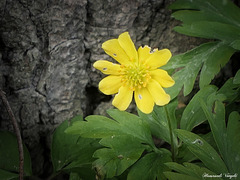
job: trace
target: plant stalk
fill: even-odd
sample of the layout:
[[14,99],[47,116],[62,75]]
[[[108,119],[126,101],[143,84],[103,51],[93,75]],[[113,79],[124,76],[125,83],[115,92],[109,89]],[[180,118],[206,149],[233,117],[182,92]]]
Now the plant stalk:
[[172,126],[168,111],[166,106],[164,106],[164,107],[167,117],[169,127],[170,137],[171,149],[172,157],[172,161],[175,162],[175,148],[173,140],[173,137]]
[[7,111],[12,122],[12,124],[14,128],[16,134],[18,146],[19,156],[19,180],[23,180],[24,171],[23,166],[24,168],[24,154],[22,140],[20,130],[18,126],[18,124],[15,118],[14,114],[12,110],[5,94],[5,92],[0,89],[0,95],[3,103],[6,108]]

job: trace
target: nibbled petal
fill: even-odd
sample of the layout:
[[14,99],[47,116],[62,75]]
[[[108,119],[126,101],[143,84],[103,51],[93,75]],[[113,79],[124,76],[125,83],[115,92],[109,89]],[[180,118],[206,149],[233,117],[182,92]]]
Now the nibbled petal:
[[121,73],[121,69],[119,64],[117,64],[104,60],[99,60],[97,61],[93,64],[94,68],[95,68],[99,70],[103,73],[105,74],[120,75]]
[[139,63],[143,63],[149,58],[151,54],[150,55],[151,48],[149,46],[145,45],[144,47],[140,46],[138,50],[138,55]]
[[148,67],[149,65],[151,69],[155,69],[164,65],[168,62],[172,55],[171,52],[167,49],[163,49],[161,50],[155,51],[146,61],[145,63]]
[[125,86],[121,86],[119,90],[118,94],[116,94],[112,102],[112,104],[120,110],[123,111],[127,109],[131,102],[132,101],[133,91],[128,88],[130,87]]
[[120,45],[124,50],[130,59],[130,61],[135,62],[139,61],[138,60],[138,56],[134,43],[132,41],[130,36],[128,32],[123,32],[125,33],[120,34],[118,38],[118,41]]
[[132,62],[128,61],[130,60],[128,56],[125,52],[123,48],[120,45],[117,39],[112,39],[107,41],[102,44],[102,47],[107,54],[109,55],[121,64],[126,65],[130,64]]
[[167,71],[161,69],[157,69],[149,72],[151,77],[152,77],[152,79],[156,80],[161,86],[166,88],[169,87],[173,86],[175,83],[175,82],[167,72]]
[[157,105],[162,106],[168,104],[170,100],[170,96],[167,94],[166,93],[158,82],[153,79],[151,79],[148,84],[147,87],[147,88],[151,95],[154,100],[154,101]]
[[134,98],[138,108],[144,113],[148,114],[152,112],[154,105],[154,101],[151,95],[147,89],[145,88],[140,88],[142,89],[137,89],[134,93]]
[[99,90],[104,93],[104,94],[109,95],[117,93],[119,89],[122,85],[121,81],[121,77],[119,76],[109,75],[111,76],[108,76],[103,79],[99,82]]

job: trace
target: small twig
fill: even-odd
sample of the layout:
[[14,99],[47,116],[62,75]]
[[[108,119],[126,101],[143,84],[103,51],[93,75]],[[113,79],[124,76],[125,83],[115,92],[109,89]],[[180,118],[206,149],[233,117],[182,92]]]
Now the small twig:
[[19,153],[19,180],[23,180],[23,176],[24,172],[23,168],[24,162],[24,158],[23,147],[21,135],[18,125],[17,121],[16,120],[13,112],[6,97],[5,92],[0,89],[0,95],[4,105],[5,105],[6,108],[12,122],[17,138],[18,147]]

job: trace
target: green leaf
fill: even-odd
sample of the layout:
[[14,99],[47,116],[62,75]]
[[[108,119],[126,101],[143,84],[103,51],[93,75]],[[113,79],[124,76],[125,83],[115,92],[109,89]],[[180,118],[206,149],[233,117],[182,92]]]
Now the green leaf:
[[236,39],[238,40],[234,40],[234,41],[230,43],[230,46],[234,48],[235,49],[240,50],[240,40]]
[[[181,165],[175,162],[169,162],[164,164],[169,167],[169,168],[177,172],[178,172],[183,175],[187,175],[191,177],[196,178],[201,180],[202,179],[204,175],[216,175],[215,173],[204,167],[200,167],[194,164],[190,163],[183,163],[183,165]],[[216,176],[216,179],[221,180],[221,178],[217,178]]]
[[[195,1],[189,0],[177,0],[177,1],[173,3],[170,7],[171,9],[178,10],[182,10],[186,9],[197,10],[201,12],[209,13],[213,16],[207,16],[207,19],[217,19],[217,20],[222,22],[227,23],[238,26],[240,26],[239,20],[240,14],[239,8],[230,1],[229,0],[225,0],[220,2],[219,0],[210,0],[212,1],[206,0],[193,0]],[[192,19],[192,21],[194,21],[195,15]]]
[[233,84],[240,84],[240,70],[238,70],[233,80]]
[[[225,161],[225,163],[228,158],[228,155],[225,147],[227,147],[227,135],[225,121],[225,108],[223,104],[219,101],[216,101],[213,105],[212,103],[207,105],[205,104],[203,100],[200,100],[200,103],[207,118],[211,128],[213,135],[214,138],[219,150]],[[213,110],[213,114],[212,112]]]
[[[202,88],[207,85],[209,84],[216,74],[220,71],[221,67],[225,66],[225,65],[229,60],[235,51],[234,49],[226,45],[222,44],[221,45],[217,47],[218,48],[213,51],[215,52],[210,53],[202,67],[200,75],[200,83],[199,81],[200,88]],[[240,33],[240,28],[239,31]]]
[[181,129],[184,129],[190,131],[195,127],[208,119],[205,118],[207,117],[203,115],[203,111],[200,104],[199,103],[199,98],[203,99],[203,101],[205,101],[207,100],[209,95],[217,91],[217,87],[209,85],[209,86],[206,87],[202,89],[196,94],[194,96],[186,107],[184,111],[181,119],[180,124]]
[[156,153],[154,152],[147,154],[142,158],[135,164],[133,166],[130,170],[129,174],[128,175],[127,180],[134,180],[138,179],[145,180],[152,180],[159,179],[163,180],[166,179],[166,178],[163,173],[165,171],[170,170],[163,164],[171,161],[171,158],[170,153],[163,149],[161,153]]
[[96,178],[96,172],[93,170],[92,165],[93,164],[88,164],[90,165],[85,165],[84,167],[76,168],[67,170],[63,170],[66,172],[70,174],[70,175],[69,179],[72,180],[86,180],[84,179],[89,180],[87,179],[91,180]]
[[[196,160],[198,160],[198,158],[188,149],[186,144],[184,143],[178,148],[177,161],[175,162],[181,163],[188,162],[192,162]],[[205,134],[199,134],[200,138],[201,137],[217,151],[217,147],[212,134],[210,131],[209,133]]]
[[[174,158],[177,154],[177,149],[178,143],[177,136],[175,135],[173,130],[177,128],[177,121],[175,113],[178,103],[177,99],[175,99],[168,104],[164,106],[155,106],[153,112],[149,114],[146,114],[142,113],[139,109],[138,112],[139,116],[149,124],[153,136],[154,136],[171,144],[170,127],[171,127],[172,136],[173,144],[174,154]],[[170,121],[171,125],[170,123],[171,126],[169,126],[169,122],[167,121]]]
[[225,19],[220,16],[218,16],[220,15],[212,12],[214,11],[205,11],[207,10],[201,11],[197,10],[198,7],[197,6],[195,11],[195,9],[183,10],[179,10],[173,13],[172,16],[177,19],[181,21],[185,24],[187,24],[189,25],[195,22],[219,22],[224,24],[228,24],[229,22],[229,21]]
[[74,122],[72,126],[69,127],[66,131],[67,133],[76,134],[77,134],[83,137],[96,138],[103,138],[113,136],[122,135],[126,135],[131,136],[137,139],[143,143],[145,143],[151,146],[151,147],[155,147],[155,146],[152,139],[150,130],[148,124],[141,119],[137,116],[124,111],[120,111],[116,109],[110,109],[112,110],[108,110],[108,114],[115,120],[113,120],[104,116],[93,115],[86,117],[87,123],[86,121],[82,121]]
[[77,173],[70,173],[70,175],[69,180],[81,180],[81,179]]
[[201,105],[208,120],[214,137],[215,141],[222,156],[222,157],[226,164],[230,173],[233,173],[240,172],[240,162],[239,158],[240,156],[240,135],[239,131],[240,129],[240,121],[239,123],[240,118],[239,114],[236,112],[231,113],[229,117],[228,127],[226,129],[225,120],[225,109],[224,104],[219,101],[217,101],[213,104],[205,104],[204,101],[200,101]]
[[227,129],[227,144],[228,146],[226,147],[228,152],[228,159],[230,159],[229,166],[230,167],[228,167],[231,173],[238,173],[239,176],[240,172],[240,116],[238,112],[232,112],[229,117]]
[[231,78],[229,79],[228,79],[222,87],[218,90],[217,94],[224,94],[222,95],[226,96],[226,101],[230,103],[237,99],[238,98],[240,94],[240,84],[234,84],[233,80],[235,79]]
[[216,173],[221,173],[228,172],[228,171],[224,163],[218,154],[214,149],[214,148],[209,145],[204,139],[197,135],[193,133],[189,132],[185,130],[184,130],[179,129],[175,130],[178,136],[188,147],[190,151],[194,154],[205,164],[207,168]]
[[[142,113],[139,109],[138,112],[139,116],[149,124],[152,134],[153,135],[169,143],[170,145],[170,136],[169,127],[166,110],[167,109],[169,115],[171,120],[173,130],[177,128],[177,123],[175,115],[175,113],[178,102],[179,101],[175,100],[173,101],[172,101],[167,105],[163,107],[164,106],[155,106],[153,112],[149,114]],[[177,144],[177,139],[175,139],[175,144]]]
[[[230,43],[236,40],[236,39],[239,40],[240,32],[240,28],[229,24],[219,23],[221,22],[203,21],[195,21],[197,22],[193,22],[190,24],[182,24],[184,25],[180,27],[180,26],[174,28],[174,30],[182,34],[184,34],[190,36],[205,38],[210,39],[217,39],[222,41],[226,43],[227,44],[232,44]],[[233,47],[238,47],[236,43],[235,43],[231,45],[235,46]]]
[[101,177],[106,175],[107,178],[111,178],[114,176],[118,176],[121,174],[129,167],[139,159],[145,149],[144,145],[142,145],[140,141],[139,141],[135,138],[131,136],[123,135],[119,136],[115,136],[103,138],[99,143],[108,148],[104,148],[97,150],[94,154],[94,158],[98,158],[93,164],[93,165],[97,171],[97,174],[101,176]]
[[[70,126],[70,122],[66,120],[56,129],[53,135],[52,145],[51,149],[52,163],[53,163],[54,171],[58,171],[64,169],[69,169],[79,167],[83,167],[86,165],[91,164],[94,160],[92,156],[95,150],[101,147],[98,142],[98,140],[92,139],[82,138],[78,135],[66,134],[64,131]],[[82,121],[82,116],[78,116],[72,119],[73,122],[77,122]]]
[[3,180],[9,180],[17,178],[19,175],[15,173],[12,173],[12,172],[0,169],[0,179]]
[[191,162],[195,160],[198,160],[198,158],[188,149],[186,144],[181,144],[180,148],[179,146],[178,148],[177,161],[178,163]]
[[222,42],[212,42],[204,44],[190,51],[180,55],[174,56],[168,64],[163,69],[170,70],[177,68],[184,67],[172,76],[176,83],[173,87],[166,89],[166,92],[170,94],[171,98],[175,98],[184,85],[184,96],[188,95],[192,90],[194,85],[195,79],[201,69],[199,85],[202,88],[209,84],[214,77],[229,60],[233,53],[240,49],[240,9],[228,0],[223,1],[222,3],[217,0],[178,0],[169,7],[177,11],[172,14],[175,18],[183,22],[182,26],[175,27],[175,30],[179,32],[187,35],[205,38],[216,39],[220,40]]
[[[4,131],[0,131],[0,169],[6,176],[11,174],[10,173],[17,173],[19,172],[19,154],[17,140],[15,135],[9,132]],[[32,173],[31,164],[31,160],[30,155],[25,145],[23,143],[24,157],[24,175],[26,176],[30,176]],[[9,174],[6,172],[8,170]],[[13,174],[11,175],[13,176],[14,176]]]
[[[183,22],[183,27],[177,27],[180,31],[182,33],[189,35],[200,37],[211,38],[231,41],[239,39],[239,35],[240,21],[239,19],[240,15],[240,11],[238,7],[234,5],[231,1],[227,0],[222,2],[222,3],[217,0],[193,0],[195,1],[187,0],[178,0],[169,7],[175,10],[180,10],[172,14],[175,18]],[[185,9],[191,9],[186,11]]]
[[216,144],[215,140],[211,131],[209,133],[205,134],[197,134],[201,137],[210,145],[219,153],[218,148]]
[[167,65],[163,66],[163,69],[167,70],[172,69],[183,67],[182,69],[178,71],[172,76],[175,81],[175,85],[171,87],[166,89],[166,93],[170,94],[171,98],[175,98],[178,94],[184,85],[184,96],[188,95],[192,90],[197,76],[202,67],[202,70],[200,76],[200,88],[202,88],[210,83],[216,74],[220,71],[220,67],[226,64],[226,63],[230,58],[235,51],[234,49],[228,46],[221,42],[210,42],[201,45],[198,47],[185,53],[175,56],[171,59]]
[[[137,116],[130,113],[128,113],[124,111],[120,111],[116,109],[111,109],[113,110],[108,110],[108,114],[114,119],[121,124],[120,128],[122,129],[121,125],[122,126],[124,126],[124,133],[133,136],[138,139],[145,143],[150,145],[153,147],[155,147],[153,142],[151,134],[150,129],[147,123],[145,123],[142,119]],[[131,124],[130,122],[131,120]]]
[[183,174],[181,174],[173,172],[164,172],[164,175],[170,180],[200,180],[202,179],[192,177],[192,176],[187,175]]

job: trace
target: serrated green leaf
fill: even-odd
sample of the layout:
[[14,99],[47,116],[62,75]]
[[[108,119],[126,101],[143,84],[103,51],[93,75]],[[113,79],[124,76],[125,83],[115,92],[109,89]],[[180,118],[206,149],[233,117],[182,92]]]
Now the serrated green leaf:
[[[135,137],[136,138],[147,144],[152,145],[150,146],[154,147],[154,143],[153,143],[150,129],[147,123],[143,121],[139,117],[135,115],[124,111],[120,111],[116,109],[112,109],[107,111],[107,113],[121,125],[120,127],[120,129],[123,125],[125,134],[128,134]],[[128,121],[132,121],[131,123]]]
[[[203,20],[213,22],[220,22],[226,24],[232,25],[238,27],[240,27],[240,22],[239,18],[240,16],[240,12],[239,8],[230,1],[229,0],[225,0],[221,2],[218,1],[220,0],[210,0],[212,1],[206,0],[193,0],[195,1],[189,0],[177,0],[177,1],[173,3],[170,7],[172,9],[176,10],[180,10],[176,15],[175,13],[175,18],[183,21],[183,23],[189,24]],[[189,9],[193,11],[193,13],[196,13],[196,10],[199,11],[198,16],[194,14],[192,16],[190,13],[186,14],[184,9]],[[202,14],[207,15],[207,16],[202,17]]]
[[93,164],[99,175],[104,176],[106,175],[107,178],[111,178],[115,176],[119,176],[121,174],[129,167],[139,159],[145,149],[145,147],[135,138],[131,136],[122,135],[120,136],[115,136],[103,138],[100,142],[103,146],[108,147],[97,150],[94,154],[94,158],[98,158]]
[[0,179],[3,180],[11,180],[17,178],[19,175],[15,173],[12,173],[12,172],[0,169]]
[[[183,163],[183,165],[181,165],[175,162],[169,162],[164,164],[166,165],[171,169],[175,171],[181,173],[179,174],[184,174],[190,176],[194,178],[201,179],[207,174],[208,175],[216,175],[215,173],[204,167],[200,167],[192,163]],[[217,178],[217,177],[213,179],[221,180],[221,178]]]
[[[82,167],[88,164],[91,164],[94,160],[92,156],[95,150],[101,147],[98,142],[98,140],[92,139],[82,138],[78,135],[67,134],[64,132],[70,125],[70,121],[66,120],[56,129],[53,135],[52,145],[51,150],[52,161],[54,169],[54,171],[59,171],[65,169],[69,169],[78,167]],[[73,122],[77,122],[82,121],[82,118],[79,116],[72,119]]]
[[217,14],[213,13],[213,11],[200,11],[196,9],[197,10],[191,9],[193,10],[189,9],[191,10],[183,10],[177,11],[172,14],[173,17],[181,21],[185,23],[183,24],[187,24],[189,25],[195,22],[214,22],[220,22],[225,24],[229,22],[229,21],[223,18]]
[[[0,170],[4,171],[6,175],[6,171],[8,171],[12,173],[18,173],[19,169],[19,156],[18,145],[17,140],[15,135],[9,132],[5,131],[0,131]],[[25,145],[23,143],[24,157],[24,174],[25,176],[29,176],[32,174],[31,163],[31,158],[29,153]]]
[[166,178],[163,173],[165,171],[170,170],[164,164],[164,163],[172,161],[171,160],[170,154],[164,151],[161,153],[156,153],[154,152],[147,154],[143,157],[135,164],[132,167],[127,177],[127,180],[134,180],[138,179],[145,180],[152,180],[159,179],[163,180],[166,179]]
[[[173,68],[176,67],[181,66],[183,65],[183,61],[182,63],[181,60],[185,61],[189,61],[189,63],[186,63],[185,67],[173,74],[172,78],[173,78],[175,82],[174,86],[171,87],[166,89],[165,91],[170,95],[171,99],[175,98],[181,90],[184,85],[184,96],[188,95],[192,90],[194,85],[195,80],[199,71],[200,71],[201,66],[202,62],[198,59],[202,60],[202,55],[200,54],[197,55],[198,57],[195,56],[195,59],[193,59],[194,53],[195,55],[194,49],[191,54],[191,51],[188,53],[180,55],[177,55],[176,58],[174,56],[171,60],[168,65],[163,67],[163,69]],[[177,64],[179,59],[180,59],[180,65]],[[207,47],[200,46],[205,49]],[[174,61],[177,60],[176,62]]]
[[[76,146],[71,150],[71,155],[75,156],[75,157],[65,168],[64,166],[64,170],[66,169],[70,169],[78,167],[86,167],[92,163],[94,159],[92,157],[93,153],[98,149],[101,148],[101,147],[98,142],[99,141],[98,139],[82,138],[80,137],[77,142]],[[74,158],[70,156],[69,159],[70,161],[70,158]],[[75,150],[77,151],[75,154]]]
[[217,39],[222,41],[227,44],[230,44],[237,39],[238,40],[240,40],[239,38],[240,36],[240,28],[229,24],[219,23],[221,22],[202,21],[197,21],[190,24],[183,24],[182,26],[178,26],[174,28],[174,30],[182,34],[184,34],[190,36],[199,37],[209,39]]
[[[236,51],[231,48],[220,42],[210,42],[201,45],[198,47],[185,53],[178,55],[173,57],[166,66],[163,66],[163,69],[168,70],[168,69],[185,67],[178,71],[172,76],[175,81],[174,86],[166,89],[166,93],[170,94],[171,98],[175,98],[178,94],[184,85],[184,96],[188,95],[192,90],[197,76],[202,66],[203,67],[202,72],[200,75],[200,87],[202,88],[210,83],[212,79],[219,71],[221,66],[227,62],[232,54]],[[224,55],[221,53],[225,53]]]
[[184,130],[179,129],[175,130],[178,136],[188,147],[190,151],[194,154],[205,164],[207,168],[216,173],[221,173],[228,172],[228,171],[224,163],[218,154],[214,149],[214,148],[209,145],[204,139],[197,135],[193,133],[189,132],[185,130]]
[[209,12],[215,15],[216,16],[222,17],[222,21],[225,22],[231,22],[231,24],[236,24],[238,27],[239,23],[239,17],[240,15],[239,8],[230,1],[228,0],[218,1],[220,0],[210,0],[212,1],[206,0],[177,0],[177,1],[171,4],[170,7],[171,9],[178,10],[190,9],[195,10],[202,10],[206,12]]
[[109,137],[115,135],[115,136],[120,135],[126,135],[131,136],[139,140],[143,143],[149,144],[151,147],[155,147],[152,139],[150,130],[148,124],[142,120],[137,116],[124,111],[120,111],[116,109],[112,109],[108,111],[109,115],[116,119],[113,120],[104,116],[93,115],[86,117],[86,119],[88,121],[76,122],[66,130],[67,133],[76,134],[77,134],[83,137],[96,138],[102,138]]
[[184,111],[181,119],[180,124],[181,129],[184,129],[190,131],[195,127],[208,119],[203,115],[203,111],[200,104],[199,103],[199,98],[204,99],[202,100],[206,101],[209,95],[217,91],[217,87],[209,85],[209,86],[206,87],[202,89],[194,96],[186,107]]
[[[223,44],[217,47],[219,48],[217,49],[209,55],[203,66],[201,70],[200,77],[200,83],[199,81],[200,88],[202,88],[207,85],[209,84],[216,74],[220,71],[221,67],[225,66],[225,65],[229,60],[232,55],[235,51],[234,49],[226,45]],[[240,33],[240,28],[239,31]]]
[[64,131],[69,134],[75,134],[83,136],[81,137],[98,138],[102,138],[114,135],[119,129],[119,124],[115,121],[111,119],[104,116],[96,115],[89,115],[91,116],[87,116],[86,119],[87,121],[80,122],[75,122],[69,127]]
[[173,57],[169,63],[164,68],[168,70],[181,67],[185,67],[173,75],[176,84],[172,87],[165,90],[170,94],[171,98],[175,98],[184,85],[184,96],[188,95],[191,91],[198,73],[202,67],[199,84],[201,89],[202,88],[209,84],[214,77],[219,71],[221,67],[225,65],[229,60],[233,53],[240,49],[239,47],[240,37],[240,9],[228,0],[224,0],[222,3],[217,0],[193,0],[195,1],[187,0],[178,0],[169,7],[177,11],[172,14],[177,19],[183,21],[182,26],[175,27],[175,30],[181,33],[192,36],[221,40],[223,42],[213,42],[204,44],[184,54]]

